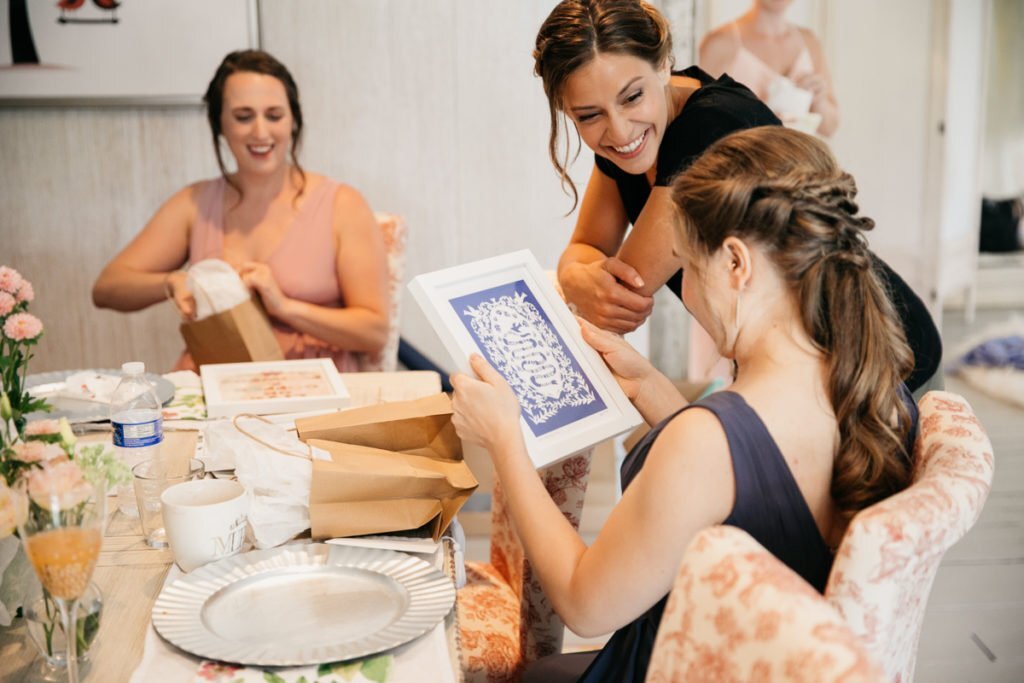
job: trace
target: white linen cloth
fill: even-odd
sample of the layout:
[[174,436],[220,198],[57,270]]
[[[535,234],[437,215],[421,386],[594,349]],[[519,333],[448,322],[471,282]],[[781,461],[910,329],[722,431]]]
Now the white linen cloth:
[[[442,683],[452,683],[456,681],[446,635],[444,618],[435,627],[420,637],[389,652],[394,656],[385,683],[421,683],[426,680]],[[147,631],[142,658],[129,683],[187,683],[212,682],[209,678],[199,677],[198,672],[205,659],[188,654],[165,641],[158,635],[150,622]],[[307,681],[316,680],[316,665],[305,667],[274,669],[275,673],[290,683],[304,674]],[[262,683],[267,680],[260,668],[245,668],[225,676],[223,681],[258,681]],[[175,565],[171,565],[164,587],[186,575]],[[440,547],[431,560],[435,567],[443,570],[444,552]],[[365,680],[360,674],[350,680],[354,683]]]

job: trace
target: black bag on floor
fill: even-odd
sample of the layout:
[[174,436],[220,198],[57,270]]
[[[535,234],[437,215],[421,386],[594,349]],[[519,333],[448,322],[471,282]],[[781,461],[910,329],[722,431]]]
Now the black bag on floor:
[[1024,210],[1024,202],[1019,198],[999,200],[983,198],[982,203],[980,235],[980,252],[1002,253],[1017,251],[1024,247],[1021,243],[1019,231],[1020,224]]

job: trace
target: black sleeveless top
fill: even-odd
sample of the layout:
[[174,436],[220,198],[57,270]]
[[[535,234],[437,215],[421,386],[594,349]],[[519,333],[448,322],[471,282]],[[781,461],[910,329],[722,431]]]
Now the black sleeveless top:
[[[726,390],[711,395],[678,411],[655,426],[628,454],[621,468],[622,485],[624,491],[642,468],[652,444],[667,424],[683,411],[695,407],[702,407],[712,412],[720,422],[726,435],[735,478],[735,503],[732,511],[723,523],[743,529],[775,556],[820,592],[824,592],[833,560],[832,553],[821,536],[811,512],[780,450],[761,419],[740,394]],[[631,623],[616,631],[579,680],[586,683],[625,682],[643,683],[657,632],[667,601],[668,595]],[[900,393],[910,413],[912,426],[908,439],[908,454],[916,436],[917,408],[908,392],[901,386]]]
[[[688,168],[711,144],[732,132],[767,125],[782,125],[777,116],[746,87],[725,74],[716,80],[695,65],[674,74],[697,79],[702,86],[691,94],[678,115],[667,127],[659,148],[655,186],[668,186],[676,175]],[[914,356],[914,367],[906,382],[908,389],[915,391],[934,375],[941,361],[942,348],[940,335],[924,303],[898,274],[880,259],[874,257],[876,270],[889,293]],[[599,170],[615,182],[630,223],[635,224],[649,198],[652,189],[646,176],[629,174],[604,157],[595,154],[595,163]],[[679,297],[681,289],[682,271],[677,271],[665,285]]]

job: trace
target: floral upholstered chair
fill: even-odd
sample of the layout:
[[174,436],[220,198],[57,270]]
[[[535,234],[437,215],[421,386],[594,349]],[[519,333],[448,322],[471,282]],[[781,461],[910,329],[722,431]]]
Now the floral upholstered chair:
[[400,329],[400,308],[402,285],[405,267],[406,256],[407,229],[403,218],[394,214],[377,213],[375,217],[382,231],[386,250],[388,275],[389,325],[387,340],[382,350],[376,353],[359,354],[359,371],[391,372],[396,371]]
[[967,402],[955,394],[937,391],[926,394],[920,401],[920,426],[915,445],[913,483],[907,489],[856,514],[838,549],[825,594],[886,672],[888,681],[907,683],[913,679],[916,653],[927,601],[941,558],[977,521],[990,489],[995,466],[991,443]]
[[[492,683],[518,680],[525,665],[541,657],[561,652],[564,628],[532,572],[506,510],[500,482],[496,481],[493,492],[492,509],[490,563],[469,562],[466,566],[467,584],[456,593],[463,671],[466,681]],[[590,451],[557,463],[540,472],[547,490],[568,520],[578,530],[590,471]]]
[[746,533],[732,526],[718,526],[705,529],[693,539],[683,558],[659,628],[646,680],[650,683],[713,681],[724,683],[794,681],[813,683],[883,683],[883,674],[839,613],[812,587]]

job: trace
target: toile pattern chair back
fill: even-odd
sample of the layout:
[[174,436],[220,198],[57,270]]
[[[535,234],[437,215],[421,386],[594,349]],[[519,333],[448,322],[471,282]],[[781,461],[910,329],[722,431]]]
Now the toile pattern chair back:
[[359,371],[394,372],[397,368],[397,362],[400,331],[400,317],[402,282],[404,275],[406,259],[407,227],[403,218],[394,214],[378,213],[375,216],[384,238],[387,260],[389,309],[389,327],[387,340],[380,352],[359,354]]
[[935,391],[927,393],[920,401],[920,425],[915,445],[913,482],[907,489],[858,513],[851,522],[836,555],[825,594],[884,669],[889,681],[908,683],[913,680],[916,654],[928,597],[942,557],[977,521],[989,492],[994,472],[994,459],[991,442],[965,399],[952,393]]
[[862,683],[882,683],[884,675],[840,615],[817,591],[745,532],[732,526],[716,526],[703,530],[693,539],[683,558],[658,631],[646,680],[650,683],[676,683],[716,681],[722,683],[791,681]]

